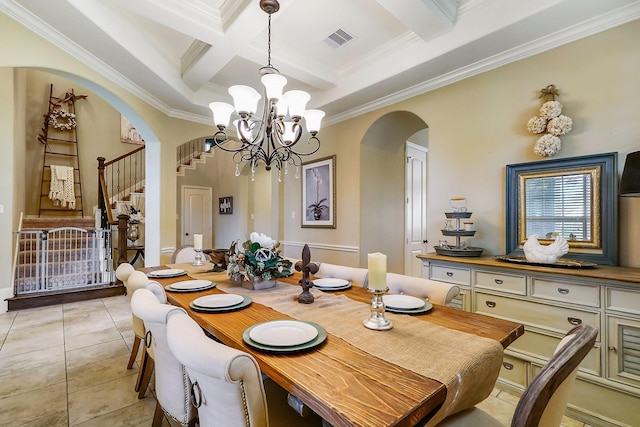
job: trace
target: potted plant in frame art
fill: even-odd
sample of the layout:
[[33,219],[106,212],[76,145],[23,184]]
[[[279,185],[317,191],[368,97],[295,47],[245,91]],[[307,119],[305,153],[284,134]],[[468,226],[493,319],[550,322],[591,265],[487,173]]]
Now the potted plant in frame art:
[[329,228],[336,228],[336,223],[335,214],[336,210],[335,199],[335,166],[336,156],[331,156],[302,164],[302,227]]

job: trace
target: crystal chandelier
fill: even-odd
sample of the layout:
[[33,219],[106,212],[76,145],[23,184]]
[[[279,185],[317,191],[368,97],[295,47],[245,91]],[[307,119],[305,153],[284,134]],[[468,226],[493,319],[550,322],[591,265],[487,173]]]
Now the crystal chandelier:
[[[288,80],[271,65],[271,15],[279,10],[278,0],[260,0],[260,8],[268,14],[268,64],[260,69],[261,81],[266,91],[261,119],[254,116],[261,96],[254,88],[242,85],[231,86],[228,91],[233,98],[234,105],[222,102],[213,102],[208,104],[213,114],[213,120],[218,130],[213,137],[213,146],[234,154],[233,159],[236,164],[235,176],[240,176],[239,164],[251,162],[252,180],[257,162],[263,161],[268,172],[274,166],[286,174],[289,165],[296,166],[296,177],[298,177],[301,157],[313,154],[320,148],[320,141],[316,136],[325,113],[319,110],[306,110],[306,105],[310,98],[309,93],[298,90],[291,90],[283,94],[283,89]],[[237,132],[238,141],[228,138],[225,132],[234,111],[241,117],[233,122]],[[310,136],[306,146],[297,146],[303,132],[301,121],[303,117]]]

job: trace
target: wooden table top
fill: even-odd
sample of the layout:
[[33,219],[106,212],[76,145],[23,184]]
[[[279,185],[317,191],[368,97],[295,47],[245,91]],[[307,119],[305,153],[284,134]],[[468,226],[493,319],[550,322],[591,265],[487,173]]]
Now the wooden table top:
[[[428,415],[434,413],[444,401],[446,394],[446,387],[439,382],[375,357],[330,334],[322,345],[310,351],[293,354],[279,354],[262,352],[245,344],[241,336],[246,329],[258,323],[272,320],[289,319],[287,315],[255,302],[243,310],[221,314],[196,312],[189,307],[190,302],[202,295],[224,293],[217,288],[204,291],[185,293],[166,292],[169,302],[185,309],[198,324],[226,345],[250,353],[255,357],[264,373],[301,400],[310,408],[334,426],[412,426]],[[482,315],[469,313],[443,306],[435,305],[429,312],[415,317],[449,328],[497,340],[505,348],[524,333],[523,325]],[[346,291],[338,292],[368,305],[372,294],[365,289],[355,286]],[[191,278],[187,275],[177,278],[155,279],[164,285]],[[297,285],[300,273],[294,275],[279,282]],[[148,272],[162,267],[141,269]]]

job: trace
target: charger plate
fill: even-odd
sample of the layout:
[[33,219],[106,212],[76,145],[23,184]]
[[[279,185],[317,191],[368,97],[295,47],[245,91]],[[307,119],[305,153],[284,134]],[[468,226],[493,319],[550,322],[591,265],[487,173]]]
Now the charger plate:
[[[273,321],[260,323],[245,330],[243,334],[243,339],[246,344],[258,349],[271,352],[286,353],[296,352],[313,348],[319,345],[325,341],[327,337],[326,329],[312,322],[305,322],[294,320],[289,321]],[[314,338],[309,341],[300,344],[290,345],[270,345],[261,343],[253,340],[251,337],[252,329],[263,327],[265,325],[276,322],[290,322],[303,323],[314,328],[317,332]],[[259,336],[258,339],[262,339]]]
[[423,307],[415,309],[403,309],[390,307],[386,307],[386,311],[389,312],[400,314],[420,314],[425,313],[431,310],[433,307],[432,303],[428,301],[425,301],[425,305]]
[[192,301],[193,305],[203,308],[225,308],[234,306],[242,303],[244,299],[242,295],[234,294],[221,294],[207,295],[196,299]]
[[247,296],[243,296],[243,300],[241,303],[225,307],[213,308],[202,307],[194,304],[195,300],[189,303],[190,308],[197,312],[210,313],[223,313],[240,310],[247,307],[252,303],[252,299]]
[[186,281],[178,282],[170,284],[165,286],[165,290],[172,292],[198,292],[203,290],[210,289],[216,287],[216,283],[212,282],[208,280],[188,280]]
[[153,278],[157,278],[178,277],[187,274],[185,270],[181,269],[165,269],[163,270],[156,270],[151,272],[146,275],[149,277]]
[[322,291],[336,291],[348,289],[351,287],[351,283],[345,279],[333,278],[320,278],[313,280],[314,287]]
[[390,308],[401,309],[419,309],[424,306],[426,301],[423,299],[407,295],[397,294],[390,295],[384,295],[382,297],[386,307]]

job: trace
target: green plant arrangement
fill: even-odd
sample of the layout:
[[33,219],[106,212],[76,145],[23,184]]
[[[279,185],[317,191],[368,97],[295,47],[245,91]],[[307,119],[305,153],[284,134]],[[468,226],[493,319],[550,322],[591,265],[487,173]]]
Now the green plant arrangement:
[[232,280],[242,280],[243,278],[248,281],[254,277],[258,277],[266,280],[270,280],[291,275],[292,262],[281,257],[280,243],[275,241],[269,237],[262,233],[252,232],[249,239],[242,244],[242,249],[237,249],[237,241],[232,244],[229,255],[229,259],[227,267],[227,273]]

